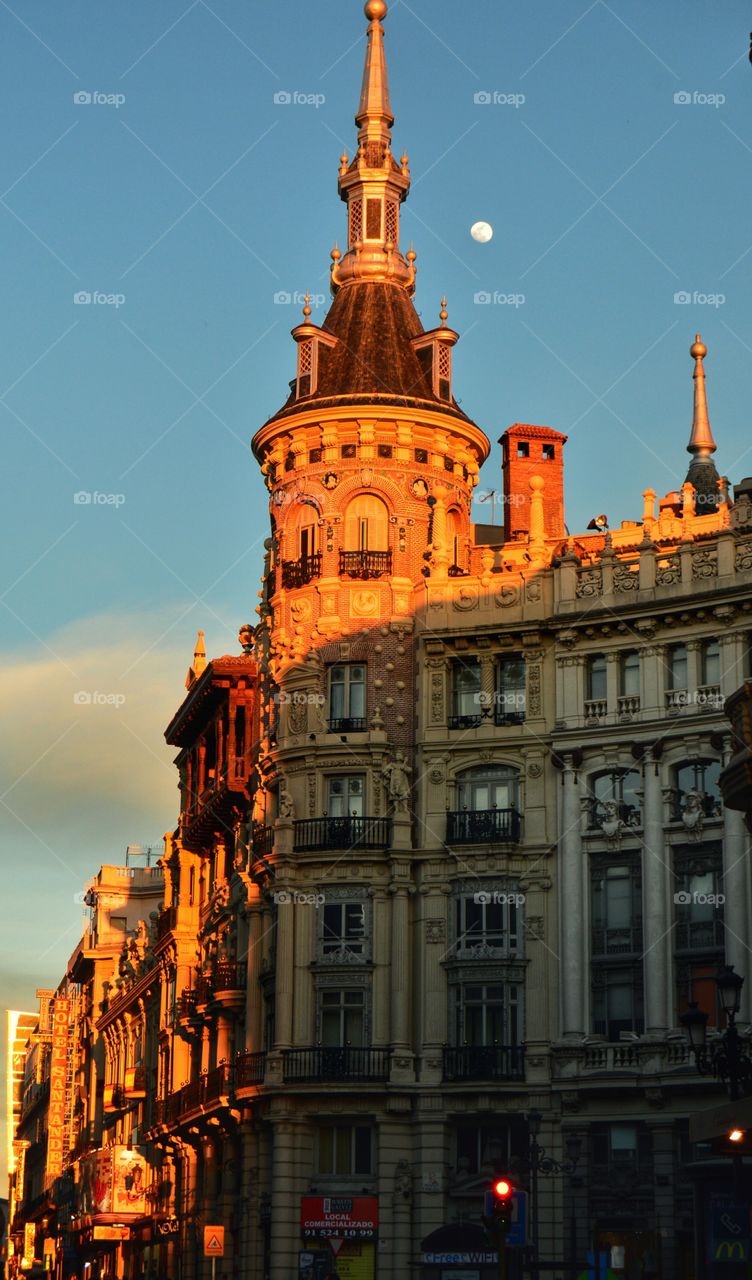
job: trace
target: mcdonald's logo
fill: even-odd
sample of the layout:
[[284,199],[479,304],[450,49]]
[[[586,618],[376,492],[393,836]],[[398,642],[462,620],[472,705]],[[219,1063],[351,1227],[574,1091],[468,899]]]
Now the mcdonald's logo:
[[726,1260],[738,1260],[743,1261],[746,1257],[746,1245],[741,1241],[737,1240],[735,1241],[723,1241],[716,1247],[715,1258],[717,1261]]

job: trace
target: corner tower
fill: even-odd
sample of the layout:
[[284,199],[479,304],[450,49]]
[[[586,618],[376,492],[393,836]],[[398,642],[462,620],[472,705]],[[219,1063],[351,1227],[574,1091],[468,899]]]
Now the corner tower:
[[467,568],[471,536],[469,501],[490,445],[484,433],[462,412],[452,393],[452,352],[459,335],[449,327],[446,301],[442,301],[436,328],[425,331],[413,304],[416,253],[400,249],[400,210],[411,186],[407,155],[395,160],[390,139],[393,124],[384,47],[385,2],[370,0],[364,9],[369,23],[363,83],[356,120],[358,135],[355,156],[341,158],[337,189],[347,208],[347,250],[332,249],[331,287],[333,301],[321,326],[312,322],[308,301],[292,336],[297,346],[297,369],[286,404],[255,434],[251,445],[269,490],[272,527],[263,614],[271,639],[270,663],[275,677],[332,641],[384,625],[410,630],[414,590],[427,576],[444,577]]

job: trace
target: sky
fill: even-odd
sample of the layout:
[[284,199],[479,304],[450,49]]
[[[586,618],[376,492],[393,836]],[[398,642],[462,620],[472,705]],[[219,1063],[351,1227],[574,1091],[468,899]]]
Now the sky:
[[[128,842],[154,843],[176,822],[176,776],[162,732],[180,701],[198,627],[205,629],[209,656],[237,651],[237,627],[254,619],[269,505],[248,440],[285,399],[295,360],[291,330],[309,289],[321,322],[328,300],[329,251],[345,238],[345,212],[335,190],[340,152],[352,153],[367,26],[358,0],[306,5],[297,0],[72,0],[0,1],[2,307],[0,311],[3,555],[0,583],[0,846],[6,871],[0,935],[0,1003],[30,1009],[37,986],[55,986],[81,931],[80,888],[102,862],[120,862]],[[413,239],[418,256],[417,306],[427,329],[435,325],[443,293],[461,340],[454,359],[454,394],[494,443],[478,492],[500,489],[500,432],[517,420],[566,432],[566,503],[572,533],[603,510],[613,524],[641,517],[644,488],[663,494],[684,480],[692,401],[690,343],[701,331],[719,471],[737,482],[752,471],[747,375],[752,351],[752,150],[748,4],[735,0],[711,8],[682,0],[530,0],[526,3],[394,0],[385,24],[397,156],[407,149],[414,183],[402,219],[403,251]],[[493,240],[477,245],[468,231],[478,219],[493,224]],[[475,507],[475,519],[489,521],[489,503]]]

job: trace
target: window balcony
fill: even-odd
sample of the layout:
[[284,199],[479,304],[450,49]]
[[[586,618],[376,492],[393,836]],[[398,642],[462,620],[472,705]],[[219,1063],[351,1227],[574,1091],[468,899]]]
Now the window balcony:
[[283,1051],[283,1082],[308,1082],[312,1083],[333,1081],[344,1082],[387,1081],[389,1077],[390,1048],[371,1048],[347,1046],[339,1047],[317,1046],[308,1048]]
[[126,1068],[125,1075],[124,1094],[127,1099],[141,1099],[146,1097],[146,1068],[142,1065],[138,1065],[130,1068]]
[[479,728],[488,718],[482,714],[470,714],[468,715],[455,715],[448,718],[448,726],[449,730],[463,730]]
[[355,816],[351,817],[324,817],[294,821],[294,851],[299,852],[309,852],[335,850],[384,849],[391,847],[391,819],[387,817],[374,817]]
[[671,715],[679,714],[681,710],[689,704],[690,700],[690,696],[687,689],[672,689],[666,691],[665,695],[666,707],[667,713]]
[[491,1081],[524,1080],[524,1048],[520,1046],[468,1046],[445,1048],[443,1052],[443,1079],[448,1082],[459,1081]]
[[157,936],[160,941],[175,928],[177,917],[177,906],[171,906],[163,909],[158,918],[157,925]]
[[224,992],[245,991],[247,970],[245,964],[230,962],[219,962],[215,969],[212,982],[214,994],[218,995]]
[[253,826],[252,837],[252,851],[255,857],[262,857],[272,855],[274,844],[274,830],[273,826],[265,826],[262,824],[257,824]]
[[286,589],[294,589],[305,585],[321,576],[321,564],[322,560],[321,553],[318,552],[308,556],[301,556],[298,560],[282,562],[281,571],[282,587]]
[[266,1060],[266,1053],[262,1051],[256,1052],[246,1052],[237,1056],[235,1067],[235,1080],[237,1089],[262,1085],[264,1081]]
[[330,719],[328,723],[328,732],[333,733],[358,732],[366,732],[368,728],[368,720],[364,717],[347,717],[343,718]]
[[708,712],[722,712],[725,700],[721,692],[720,685],[716,684],[703,685],[698,686],[696,696],[696,704],[698,710]]
[[340,551],[339,562],[339,575],[361,580],[375,579],[390,574],[392,570],[392,550],[380,551],[363,551]]
[[521,817],[517,809],[493,809],[472,811],[447,811],[447,829],[446,840],[447,844],[473,844],[518,843],[521,836]]
[[122,1088],[118,1085],[110,1084],[105,1084],[103,1094],[103,1108],[105,1112],[114,1112],[122,1109],[124,1102],[124,1097]]
[[640,711],[640,699],[639,695],[622,695],[618,697],[617,709],[618,707],[618,714],[621,719],[631,719]]
[[605,719],[607,715],[607,699],[588,699],[584,703],[586,723],[591,724],[595,724],[599,723]]
[[512,711],[505,709],[503,705],[497,705],[494,720],[495,725],[499,727],[517,725],[522,725],[525,721],[525,712],[521,710]]

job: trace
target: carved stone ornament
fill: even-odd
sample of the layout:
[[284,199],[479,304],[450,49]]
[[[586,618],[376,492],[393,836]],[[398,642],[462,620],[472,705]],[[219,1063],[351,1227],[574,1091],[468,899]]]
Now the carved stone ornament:
[[477,609],[479,601],[479,596],[477,588],[464,583],[452,600],[453,608],[459,611],[467,611]]
[[444,943],[446,940],[446,921],[442,918],[431,918],[426,921],[426,941],[430,943]]
[[494,596],[494,605],[501,608],[510,607],[518,604],[519,600],[519,588],[510,584],[505,584]]

